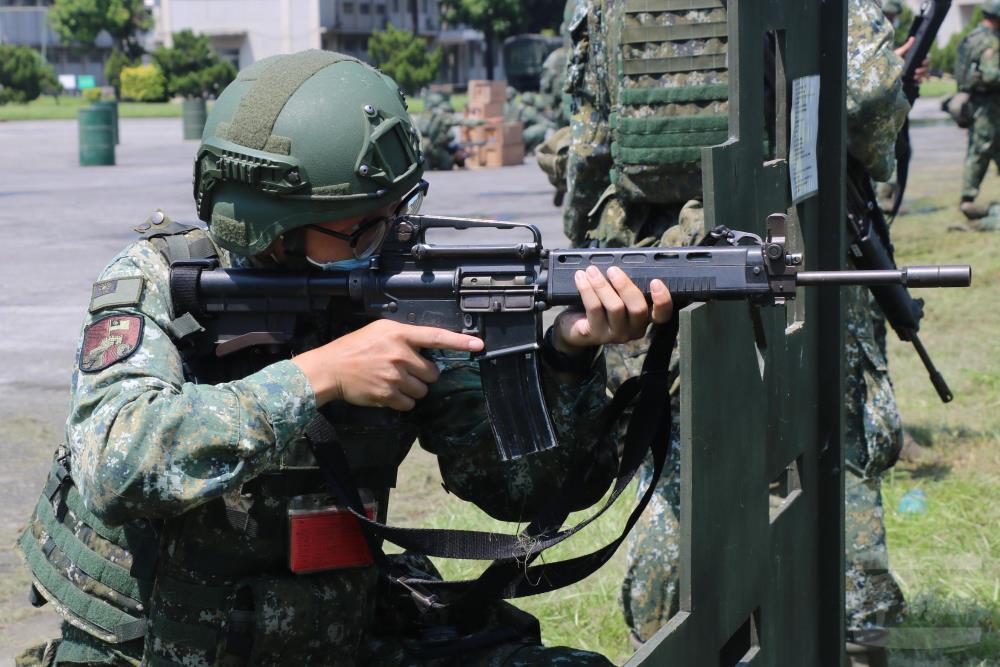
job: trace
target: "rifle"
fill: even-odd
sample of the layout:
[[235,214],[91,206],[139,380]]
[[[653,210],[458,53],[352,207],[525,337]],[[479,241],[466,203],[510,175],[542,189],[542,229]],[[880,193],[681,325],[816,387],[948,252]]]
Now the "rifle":
[[[916,79],[916,71],[927,57],[942,23],[950,8],[952,0],[924,0],[919,13],[912,22],[907,39],[912,37],[916,40],[905,56],[901,79],[904,92],[911,106],[919,97],[919,83]],[[901,205],[908,177],[908,169],[912,154],[909,132],[908,116],[896,140],[895,153],[897,164],[897,187],[889,217],[894,218],[898,212]]]
[[[612,266],[620,267],[648,297],[650,281],[657,278],[667,284],[676,300],[746,299],[758,305],[777,305],[795,297],[797,287],[811,285],[910,285],[916,287],[967,287],[972,279],[970,266],[935,266],[853,271],[802,271],[803,255],[786,248],[785,216],[778,213],[767,218],[767,238],[717,227],[710,236],[717,245],[679,248],[544,249],[538,227],[521,223],[428,216],[400,216],[391,222],[383,247],[366,268],[340,272],[292,272],[263,269],[220,269],[215,259],[173,263],[169,283],[176,314],[189,314],[205,327],[219,357],[260,345],[284,345],[293,340],[299,316],[345,312],[345,300],[360,305],[367,319],[384,318],[408,324],[434,326],[481,337],[486,345],[478,355],[487,410],[502,459],[508,460],[553,447],[557,444],[542,394],[538,363],[543,311],[556,306],[579,306],[581,302],[574,280],[574,273],[593,264],[605,271]],[[426,240],[430,230],[456,231],[482,228],[528,232],[531,240],[503,245],[434,244]]]
[[[895,269],[894,250],[889,237],[889,227],[879,206],[867,171],[853,157],[849,157],[847,173],[847,214],[848,226],[853,238],[849,248],[853,263],[861,269],[880,271]],[[872,285],[870,289],[886,318],[901,340],[912,343],[928,372],[930,379],[942,402],[947,403],[953,399],[953,395],[944,378],[937,369],[919,338],[918,333],[923,313],[923,300],[913,298],[908,291],[905,283]]]

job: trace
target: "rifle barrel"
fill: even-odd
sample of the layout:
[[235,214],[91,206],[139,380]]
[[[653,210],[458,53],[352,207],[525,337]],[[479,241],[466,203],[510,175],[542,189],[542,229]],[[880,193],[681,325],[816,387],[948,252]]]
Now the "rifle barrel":
[[894,270],[856,270],[834,271],[803,271],[796,274],[796,285],[858,285],[867,286],[890,285],[904,285],[912,287],[965,287],[971,285],[971,267],[967,265],[946,265],[942,266],[925,266],[905,267]]

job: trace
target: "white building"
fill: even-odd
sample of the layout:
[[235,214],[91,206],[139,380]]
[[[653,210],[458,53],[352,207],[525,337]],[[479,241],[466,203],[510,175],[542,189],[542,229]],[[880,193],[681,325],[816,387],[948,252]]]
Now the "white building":
[[[413,30],[413,0],[151,0],[154,14],[154,27],[147,48],[171,44],[171,33],[186,29],[207,35],[221,56],[241,68],[268,56],[313,48],[338,51],[365,59],[368,36],[388,25]],[[479,31],[450,29],[442,25],[437,0],[417,0],[417,32],[445,50],[445,58],[439,78],[441,82],[463,85],[471,78],[484,78],[483,56],[484,40]]]

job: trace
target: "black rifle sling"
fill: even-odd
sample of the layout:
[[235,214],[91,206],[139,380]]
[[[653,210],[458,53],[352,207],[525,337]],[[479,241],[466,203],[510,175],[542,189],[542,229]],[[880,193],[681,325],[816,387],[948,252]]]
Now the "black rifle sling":
[[912,150],[909,132],[909,121],[907,117],[900,132],[897,136],[895,146],[895,157],[897,162],[896,177],[896,187],[891,208],[888,217],[893,221],[900,210],[907,184],[909,167],[912,156]]
[[[671,413],[669,407],[669,358],[677,337],[677,316],[667,324],[655,328],[641,375],[622,384],[606,412],[601,437],[607,437],[618,418],[634,400],[636,405],[629,423],[612,493],[597,512],[568,530],[557,530],[569,513],[577,475],[568,475],[562,488],[521,534],[513,535],[481,531],[405,528],[390,526],[369,519],[362,513],[360,499],[342,451],[314,426],[310,427],[316,459],[330,488],[358,519],[371,546],[383,539],[410,551],[436,557],[495,561],[478,579],[451,582],[397,577],[387,570],[385,556],[375,555],[386,576],[407,588],[429,608],[476,609],[491,600],[536,594],[569,585],[588,576],[610,558],[637,521],[655,491],[655,484],[651,485],[633,511],[619,537],[607,545],[589,554],[564,561],[528,566],[543,551],[563,541],[600,517],[628,487],[649,451],[653,452],[654,468],[653,480],[660,477],[669,449]],[[580,470],[590,463],[581,461]],[[372,554],[382,554],[377,547]]]

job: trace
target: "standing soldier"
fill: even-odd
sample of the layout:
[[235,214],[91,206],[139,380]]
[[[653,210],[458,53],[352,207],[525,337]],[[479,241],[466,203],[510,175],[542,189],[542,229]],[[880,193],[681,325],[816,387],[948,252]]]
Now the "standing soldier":
[[[64,618],[61,638],[22,656],[22,664],[262,666],[293,665],[610,665],[596,653],[540,646],[536,621],[506,604],[485,604],[473,614],[420,614],[399,578],[435,576],[429,559],[405,554],[377,567],[352,515],[335,506],[312,452],[341,453],[336,475],[349,471],[383,520],[397,468],[418,435],[421,446],[436,454],[449,491],[503,520],[523,521],[538,510],[579,458],[609,459],[607,443],[594,442],[606,400],[598,345],[635,336],[650,318],[642,293],[622,274],[576,276],[587,311],[562,313],[546,337],[543,384],[561,446],[514,462],[501,462],[486,416],[478,365],[468,357],[483,341],[442,329],[378,320],[353,329],[348,312],[302,324],[302,335],[284,346],[275,340],[222,354],[191,312],[180,312],[170,285],[171,262],[214,258],[224,267],[252,267],[264,272],[341,270],[366,265],[378,251],[392,215],[416,212],[426,190],[417,138],[395,82],[357,59],[321,50],[263,59],[240,74],[213,106],[195,162],[195,207],[208,229],[176,224],[160,214],[136,228],[141,237],[113,259],[94,286],[73,378],[67,439],[19,545],[32,572],[34,601],[51,603]],[[654,296],[653,317],[662,323],[670,314],[669,294],[660,282]]]
[[[565,232],[575,244],[607,246],[659,245],[676,246],[695,243],[703,233],[700,156],[702,146],[721,144],[728,138],[727,16],[724,1],[699,10],[653,10],[643,1],[579,0],[570,26],[572,46],[567,87],[572,97],[572,108]],[[854,463],[847,482],[847,617],[851,631],[880,627],[898,620],[903,599],[888,570],[878,474],[893,462],[900,440],[899,418],[886,369],[883,324],[873,317],[868,293],[858,288],[852,295],[847,321],[849,343],[846,452]],[[875,0],[849,1],[848,70],[848,150],[877,178],[886,179],[893,169],[895,138],[909,108],[901,89],[901,60],[892,52],[893,31]],[[659,480],[652,479],[648,461],[640,475],[640,492],[656,483],[657,494],[629,537],[626,574],[621,597],[625,619],[635,643],[647,641],[678,609],[680,457],[679,425],[675,423],[672,438],[673,460]],[[646,352],[645,340],[606,348],[610,388],[639,372]],[[671,25],[704,23],[700,39],[670,39]],[[671,73],[670,59],[695,60],[703,64],[699,69]],[[878,648],[873,650],[871,665],[879,664]],[[670,372],[678,373],[675,353]],[[676,382],[670,400],[677,401]]]
[[[574,244],[608,247],[693,245],[700,237],[704,226],[700,156],[701,147],[725,142],[728,132],[727,12],[723,2],[701,3],[706,9],[649,10],[643,0],[578,0],[569,27],[571,42],[567,82],[571,105],[565,232]],[[654,479],[652,461],[645,461],[640,471],[640,495],[652,484],[658,491],[629,537],[627,554],[628,568],[621,590],[621,603],[634,645],[648,640],[678,609],[680,455],[678,423],[674,422],[671,439],[672,456],[660,480]],[[649,346],[647,339],[624,345],[606,346],[609,387],[612,391],[640,370]],[[674,26],[693,23],[704,24],[706,36],[675,42],[668,37]],[[679,374],[676,351],[669,367],[674,378]],[[693,61],[704,63],[696,70],[683,65]],[[678,401],[676,381],[669,400]],[[649,141],[653,135],[663,136],[663,141]]]
[[985,0],[982,5],[983,19],[980,25],[967,35],[959,45],[954,74],[960,91],[968,94],[973,120],[968,132],[968,146],[963,175],[960,210],[970,221],[982,218],[987,212],[974,204],[981,184],[991,162],[1000,165],[1000,138],[997,133],[1000,122],[1000,50],[1000,0]]

